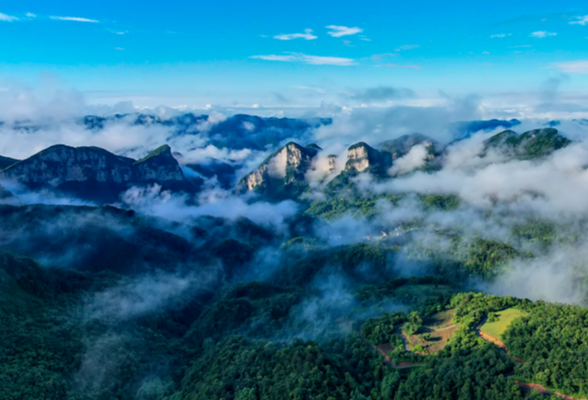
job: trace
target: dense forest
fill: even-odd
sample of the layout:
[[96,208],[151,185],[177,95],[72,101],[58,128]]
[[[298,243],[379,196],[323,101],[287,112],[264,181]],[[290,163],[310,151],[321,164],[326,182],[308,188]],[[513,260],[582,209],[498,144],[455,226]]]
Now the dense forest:
[[[280,267],[264,272],[264,280],[249,279],[256,251],[278,238],[249,221],[199,220],[189,240],[154,226],[144,217],[109,209],[60,207],[56,208],[14,207],[2,211],[7,224],[20,224],[34,230],[56,218],[100,215],[80,231],[54,231],[43,239],[45,247],[28,248],[7,239],[4,246],[35,257],[68,246],[68,236],[97,235],[109,251],[87,269],[74,268],[81,260],[72,257],[69,265],[44,267],[29,257],[0,252],[2,296],[1,312],[1,397],[9,399],[302,399],[519,399],[529,395],[516,384],[514,378],[577,396],[585,396],[588,371],[584,366],[588,315],[583,308],[464,291],[460,279],[464,276],[488,276],[510,258],[521,255],[509,245],[476,239],[464,246],[458,244],[448,252],[458,256],[430,263],[430,275],[404,278],[387,265],[400,251],[396,243],[379,242],[331,247],[304,237],[282,245]],[[137,310],[120,308],[119,302],[134,296],[134,305],[152,301],[147,294],[134,291],[133,287],[143,285],[146,292],[162,290],[149,278],[152,262],[162,265],[162,260],[186,265],[172,277],[200,287],[187,291],[170,282],[178,297]],[[421,335],[431,317],[447,310],[453,312],[452,323],[460,325],[443,349],[433,356],[405,350],[402,335]],[[476,328],[489,314],[515,306],[529,313],[513,322],[502,336],[509,354],[479,337]],[[110,261],[119,250],[111,246],[122,233],[116,229],[103,229],[100,220],[129,221],[134,231],[125,231],[124,239],[141,251],[126,253],[123,262]],[[544,225],[517,227],[519,235],[543,238],[549,231]],[[388,362],[375,347],[388,343]],[[207,276],[191,277],[196,267]],[[143,270],[129,269],[128,265],[141,265]],[[210,235],[216,229],[225,235]]]

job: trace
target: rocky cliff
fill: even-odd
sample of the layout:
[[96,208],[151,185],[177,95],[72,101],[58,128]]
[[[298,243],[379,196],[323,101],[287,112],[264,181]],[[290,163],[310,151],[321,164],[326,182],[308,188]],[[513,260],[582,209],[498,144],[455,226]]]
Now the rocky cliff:
[[305,174],[311,168],[313,159],[321,148],[316,145],[311,145],[303,147],[296,143],[290,142],[272,154],[256,169],[241,179],[237,188],[239,192],[251,191],[272,192],[292,190],[295,185],[300,187],[305,185]]
[[333,173],[336,169],[337,165],[337,156],[335,155],[329,155],[328,158],[328,166],[327,173],[329,174]]
[[346,165],[344,171],[345,172],[351,171],[359,173],[363,172],[369,168],[379,168],[384,166],[385,160],[384,156],[377,150],[363,142],[360,142],[349,147]]
[[176,159],[174,158],[168,145],[163,145],[144,158],[138,161],[133,164],[135,180],[139,182],[185,182],[185,177]]
[[26,159],[11,165],[0,172],[0,179],[13,181],[21,184],[33,190],[38,189],[51,189],[64,192],[85,199],[101,202],[108,202],[117,200],[121,192],[132,186],[141,186],[156,183],[166,189],[175,190],[191,190],[193,185],[185,178],[179,165],[172,155],[169,146],[162,146],[144,158],[138,161],[129,158],[118,156],[98,147],[73,147],[62,145],[54,145]]

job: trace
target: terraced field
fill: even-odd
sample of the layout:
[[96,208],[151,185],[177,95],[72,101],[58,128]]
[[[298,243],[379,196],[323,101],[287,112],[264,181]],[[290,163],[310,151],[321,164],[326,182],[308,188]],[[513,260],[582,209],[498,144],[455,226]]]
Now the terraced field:
[[403,338],[407,344],[409,350],[421,354],[435,354],[444,348],[448,341],[454,334],[459,325],[452,323],[452,318],[455,310],[450,310],[438,313],[425,320],[423,325],[416,334],[412,335],[408,338],[403,334]]

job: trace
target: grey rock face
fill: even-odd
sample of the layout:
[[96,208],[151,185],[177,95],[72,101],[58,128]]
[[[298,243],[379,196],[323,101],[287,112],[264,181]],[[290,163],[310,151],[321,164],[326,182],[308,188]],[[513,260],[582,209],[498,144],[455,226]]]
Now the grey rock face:
[[383,158],[379,151],[376,150],[364,142],[360,142],[351,146],[348,150],[347,162],[344,171],[354,171],[360,173],[374,166],[381,166],[383,162]]
[[128,158],[115,155],[103,149],[95,147],[73,147],[62,145],[57,145],[48,148],[22,161],[16,163],[0,171],[0,179],[17,182],[31,189],[46,188],[73,192],[78,196],[90,198],[105,196],[116,198],[119,193],[131,186],[155,183],[159,184],[163,187],[171,186],[180,190],[184,184],[187,188],[189,183],[184,176],[179,165],[172,155],[169,146],[163,146],[153,152],[143,159],[138,161]]
[[293,142],[290,142],[272,154],[256,169],[244,177],[240,182],[238,186],[239,191],[263,190],[269,186],[271,182],[276,182],[282,185],[288,185],[297,182],[303,182],[305,174],[310,168],[312,164],[312,160],[318,151],[315,147],[303,147]]

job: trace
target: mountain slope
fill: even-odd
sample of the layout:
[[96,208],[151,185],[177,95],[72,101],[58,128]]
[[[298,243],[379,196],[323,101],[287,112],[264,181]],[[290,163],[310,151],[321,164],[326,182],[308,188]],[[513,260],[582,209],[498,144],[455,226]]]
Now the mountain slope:
[[396,139],[385,141],[379,144],[377,147],[380,151],[389,153],[394,161],[395,160],[407,154],[411,150],[414,145],[425,144],[426,146],[431,148],[430,153],[436,155],[441,154],[443,147],[439,142],[427,136],[417,133],[404,135]]
[[87,200],[99,202],[109,202],[116,201],[122,192],[133,186],[142,186],[157,183],[164,189],[175,190],[194,191],[198,188],[185,178],[179,165],[172,155],[169,146],[162,146],[143,159],[136,162],[129,158],[118,156],[98,147],[73,147],[62,145],[54,145],[1,171],[0,178],[17,182],[32,190],[43,189],[57,190]]
[[524,160],[540,158],[549,155],[554,151],[569,145],[572,141],[562,136],[555,128],[545,128],[528,131],[519,135],[510,129],[493,136],[485,142],[485,151],[492,149],[497,149],[519,159]]
[[0,249],[31,257],[55,266],[93,272],[107,270],[128,274],[156,270],[168,270],[191,260],[193,247],[187,240],[170,232],[150,226],[146,221],[131,210],[123,210],[108,206],[103,207],[38,205],[20,206],[0,205],[0,224],[4,229],[0,231]]
[[20,160],[15,159],[8,157],[0,156],[0,170],[4,169],[20,161]]

